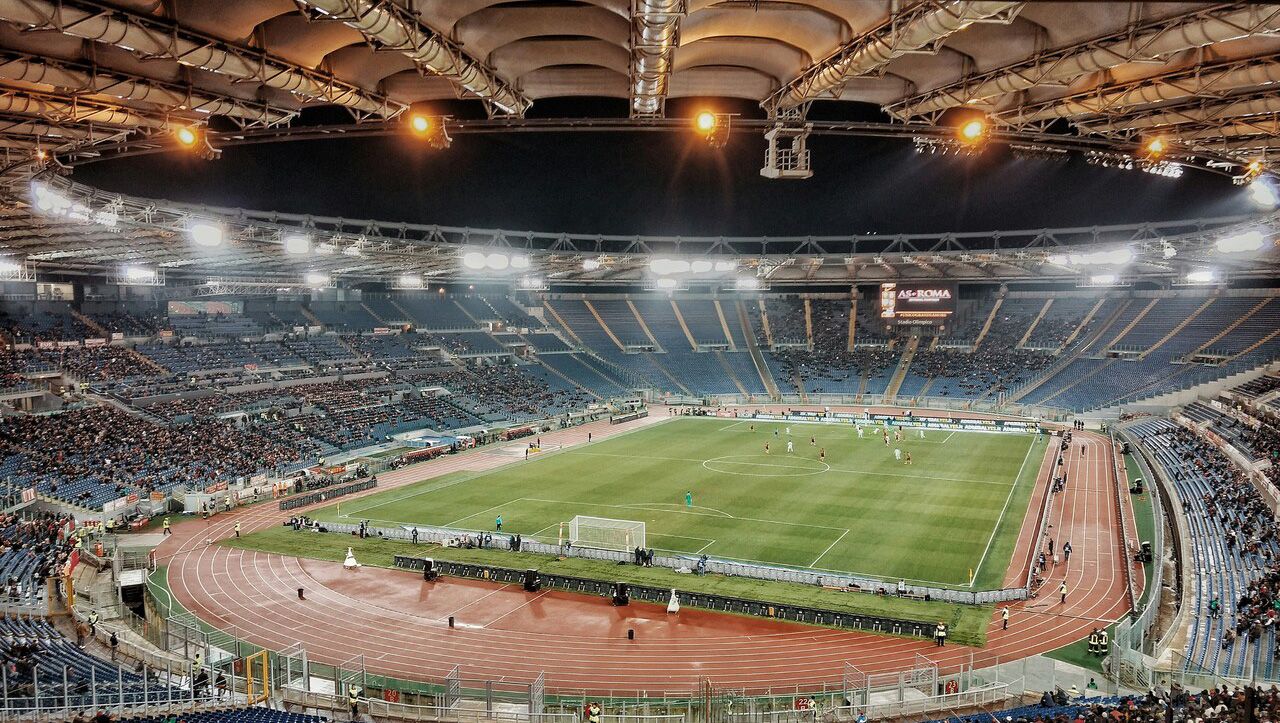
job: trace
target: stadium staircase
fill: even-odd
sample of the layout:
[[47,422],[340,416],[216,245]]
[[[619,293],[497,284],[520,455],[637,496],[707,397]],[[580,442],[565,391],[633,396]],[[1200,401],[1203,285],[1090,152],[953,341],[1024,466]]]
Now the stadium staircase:
[[578,359],[581,363],[606,380],[624,388],[648,387],[649,383],[642,379],[638,375],[628,371],[600,356],[590,352],[579,356]]
[[543,307],[555,320],[560,326],[573,340],[579,347],[585,348],[586,346],[576,333],[554,308],[551,304],[549,300],[544,300]]
[[718,363],[725,373],[727,377],[737,388],[742,396],[749,396],[749,392],[734,373],[724,357],[724,352],[716,350],[714,354]]
[[315,315],[309,307],[304,304],[299,306],[299,310],[303,317],[305,317],[312,325],[320,327],[324,326],[323,322]]
[[131,347],[126,347],[128,354],[132,356],[134,360],[143,365],[154,370],[160,374],[168,374],[169,370],[165,368],[157,362],[144,354]]
[[630,299],[626,299],[626,304],[634,316],[638,324],[655,349],[663,350],[662,346],[658,341],[641,315],[638,309]]
[[[1209,348],[1214,344],[1229,334],[1256,314],[1269,304],[1275,297],[1266,297],[1244,314],[1231,323],[1210,339],[1205,342],[1187,355],[1188,359],[1194,357]],[[1259,345],[1268,340],[1264,339]]]
[[1245,348],[1236,354],[1228,358],[1224,363],[1229,363],[1255,350],[1261,346],[1271,341],[1280,335],[1280,329],[1276,329],[1271,332],[1261,339]]
[[715,309],[723,332],[729,347],[729,351],[738,351],[734,338],[730,331],[723,309],[719,300],[714,298],[713,305]]
[[690,396],[697,396],[673,375],[662,362],[658,354],[646,353],[645,357],[649,359],[653,366],[670,381],[674,388],[678,389],[684,394]]
[[748,316],[744,302],[738,299],[735,303],[738,312],[739,320],[747,347],[764,387],[771,398],[777,399],[780,395],[778,388],[766,361],[760,350]]
[[539,357],[538,362],[546,371],[567,383],[572,388],[576,388],[581,389],[597,399],[603,399],[600,394],[576,381],[553,367]]
[[855,294],[850,301],[850,310],[847,337],[847,342],[846,351],[851,352],[855,351],[855,343],[857,324],[857,306],[858,300]]
[[770,323],[768,317],[764,299],[762,297],[758,302],[760,311],[762,328],[765,335],[766,343],[772,351],[774,345]]
[[692,351],[698,351],[698,346],[697,342],[686,322],[675,300],[671,298],[670,303],[675,317],[679,325],[690,344]]
[[609,327],[601,315],[592,303],[586,299],[582,299],[585,306],[608,337],[617,347],[621,351],[626,350],[624,345]]
[[100,337],[106,339],[110,339],[110,333],[95,321],[72,307],[68,309],[71,316],[88,328]]
[[887,402],[893,402],[907,374],[915,353],[921,340],[918,336],[912,336],[908,341],[897,367],[885,392],[885,398]]
[[973,350],[977,350],[992,326],[1000,308],[1004,300],[1004,296],[998,297],[973,344]]
[[1139,359],[1144,359],[1153,352],[1157,350],[1172,338],[1183,331],[1186,327],[1198,317],[1216,301],[1218,297],[1212,297],[1208,299],[1161,338],[1153,345],[1143,352],[1139,354]]
[[1157,304],[1159,300],[1158,298],[1150,301],[1121,331],[1116,337],[1112,338],[1110,342],[1105,346],[1104,350],[1115,347],[1119,341],[1137,326],[1143,319]]
[[[1105,297],[1097,301],[1063,342],[1063,344],[1053,353],[1056,355],[1061,353],[1064,349],[1069,348],[1071,344],[1080,333],[1090,324],[1092,320],[1106,302]],[[1122,307],[1126,307],[1129,304],[1126,302]]]
[[1038,314],[1033,320],[1022,337],[1020,339],[1015,348],[1024,348],[1031,337],[1034,331],[1046,314],[1052,305],[1054,298],[1049,296],[1045,301]]
[[814,347],[812,317],[812,307],[810,299],[806,298],[804,302],[805,328],[808,347],[811,351]]
[[[1129,300],[1119,304],[1115,310],[1098,329],[1083,343],[1078,346],[1073,353],[1063,356],[1054,364],[1029,383],[1008,396],[1005,403],[1015,403],[1053,378],[1074,362],[1082,357],[1104,337],[1115,322],[1123,317],[1133,301]],[[1071,341],[1078,336],[1103,305],[1105,298],[1094,305],[1056,353],[1061,354],[1062,350],[1069,347]]]
[[360,304],[361,308],[383,326],[391,326],[381,315],[377,313],[369,306],[362,301]]

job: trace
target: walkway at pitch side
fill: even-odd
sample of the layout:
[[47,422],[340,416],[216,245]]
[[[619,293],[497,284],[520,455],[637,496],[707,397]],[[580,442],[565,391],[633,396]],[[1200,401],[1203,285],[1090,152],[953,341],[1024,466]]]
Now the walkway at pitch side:
[[[919,652],[939,664],[943,672],[971,664],[982,667],[1056,649],[1121,616],[1127,609],[1111,447],[1105,437],[1080,432],[1067,462],[1069,485],[1051,501],[1050,534],[1059,544],[1070,539],[1075,550],[1070,564],[1051,569],[1042,596],[1013,606],[1010,630],[1002,631],[994,614],[986,648],[936,647],[927,641],[821,628],[687,608],[670,617],[662,606],[640,603],[615,608],[605,599],[558,591],[524,592],[519,586],[450,578],[426,584],[418,574],[373,567],[347,573],[339,564],[208,545],[204,540],[228,538],[238,520],[246,532],[280,524],[290,514],[260,506],[202,521],[180,523],[156,553],[168,565],[169,583],[177,601],[210,624],[230,630],[258,645],[278,650],[301,642],[311,660],[337,665],[363,653],[367,671],[405,679],[440,679],[458,665],[464,678],[529,682],[545,671],[548,690],[573,690],[615,695],[668,693],[687,694],[704,676],[722,687],[756,692],[839,683],[847,660],[866,673],[909,669]],[[483,470],[509,462],[510,456],[476,451],[379,475],[379,491],[459,470]],[[1045,459],[1006,582],[1020,584],[1034,549],[1035,519],[1053,461]],[[597,440],[666,419],[660,406],[652,417],[616,427],[603,422],[541,435],[547,444],[583,444],[589,430]],[[1065,575],[1069,590],[1067,604],[1058,604],[1057,587]],[[299,586],[308,590],[305,602],[295,597]],[[636,630],[636,640],[627,640],[627,629]],[[1082,440],[1087,454],[1077,453]]]

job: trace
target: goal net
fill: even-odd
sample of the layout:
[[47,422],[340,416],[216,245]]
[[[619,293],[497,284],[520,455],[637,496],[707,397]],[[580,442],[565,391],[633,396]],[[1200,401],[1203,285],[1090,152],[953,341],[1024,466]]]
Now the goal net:
[[575,516],[572,520],[562,526],[561,543],[569,541],[573,546],[629,552],[638,547],[646,548],[645,523],[641,521],[624,520],[586,516]]

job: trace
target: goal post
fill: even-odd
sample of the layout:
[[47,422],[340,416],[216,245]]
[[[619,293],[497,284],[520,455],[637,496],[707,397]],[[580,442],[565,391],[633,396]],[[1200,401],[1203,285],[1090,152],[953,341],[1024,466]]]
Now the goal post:
[[629,552],[637,548],[646,548],[645,522],[641,521],[615,519],[578,515],[567,523],[561,524],[560,541],[562,545],[567,542],[577,547]]

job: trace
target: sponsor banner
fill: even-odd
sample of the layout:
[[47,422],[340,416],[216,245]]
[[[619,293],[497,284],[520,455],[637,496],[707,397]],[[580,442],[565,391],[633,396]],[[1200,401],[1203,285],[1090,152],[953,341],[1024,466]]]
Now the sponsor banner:
[[60,341],[56,342],[57,348],[61,349],[76,348],[80,346],[80,341]]
[[255,363],[247,363],[243,365],[244,371],[255,371],[258,369],[258,365]]
[[111,339],[115,341],[124,340],[124,332],[111,332]]
[[159,331],[159,337],[164,338],[173,338],[174,334],[173,330],[169,329]]
[[34,487],[26,488],[27,489],[22,490],[21,497],[22,502],[31,502],[35,500],[36,496],[36,491]]
[[133,504],[139,501],[139,495],[136,493],[130,493],[126,498],[128,504]]
[[881,284],[879,300],[880,318],[889,322],[918,324],[931,321],[942,324],[955,312],[958,289],[957,284],[938,282],[891,282]]
[[1040,423],[1020,420],[961,418],[913,415],[887,415],[883,414],[859,415],[840,413],[830,416],[824,416],[811,412],[794,412],[790,414],[760,413],[755,416],[755,420],[795,422],[830,425],[883,424],[890,426],[958,431],[1029,432],[1039,432]]
[[228,486],[224,480],[223,482],[219,482],[205,488],[205,494],[214,494],[218,492],[225,491]]
[[84,347],[98,347],[106,345],[107,340],[103,338],[88,338],[84,340]]
[[392,333],[391,329],[387,327],[373,327],[373,335],[388,335]]
[[165,500],[165,493],[158,491],[151,491],[149,497],[151,501],[159,502]]
[[258,486],[266,484],[268,478],[265,473],[260,473],[255,475],[254,475],[249,478],[249,483],[254,486]]
[[168,301],[168,315],[220,315],[239,314],[243,313],[243,302],[239,301]]

